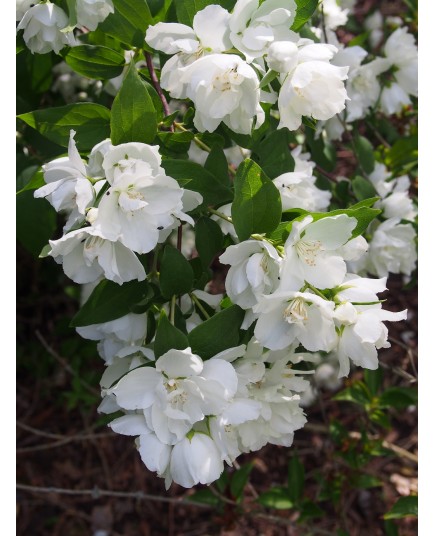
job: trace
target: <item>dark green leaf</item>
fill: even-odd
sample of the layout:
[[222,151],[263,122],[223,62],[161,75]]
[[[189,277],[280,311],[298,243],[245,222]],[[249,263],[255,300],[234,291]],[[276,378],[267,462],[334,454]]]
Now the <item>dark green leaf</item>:
[[418,513],[418,496],[407,496],[405,497],[400,497],[394,505],[389,512],[384,515],[384,519],[400,519],[406,517],[413,516],[417,517]]
[[187,500],[193,503],[197,503],[204,504],[212,506],[217,506],[221,504],[221,500],[208,489],[204,489],[195,492],[194,494],[187,497]]
[[151,13],[147,4],[146,0],[113,0],[115,12],[111,14],[99,25],[98,29],[128,45],[139,47],[143,47],[145,34],[148,27],[153,22]]
[[413,388],[409,387],[391,387],[383,392],[379,399],[379,406],[384,408],[388,407],[392,407],[398,409],[404,409],[410,406],[417,404],[417,390]]
[[90,103],[77,103],[54,108],[49,108],[26,113],[17,117],[23,121],[43,135],[52,141],[64,147],[68,147],[71,129],[76,131],[76,141],[78,149],[83,151],[90,150],[94,145],[110,136],[110,110],[105,107],[98,104]]
[[30,190],[34,190],[41,187],[45,184],[44,177],[42,170],[37,166],[30,166],[22,171],[17,178],[17,187],[18,189],[17,194],[21,194],[22,192]]
[[181,295],[189,292],[192,288],[194,277],[193,271],[189,263],[182,253],[172,246],[170,245],[166,245],[162,257],[160,267],[160,284],[162,295],[169,299],[174,295]]
[[73,318],[70,324],[71,327],[78,327],[107,322],[121,317],[131,312],[134,305],[142,300],[147,292],[147,283],[135,281],[128,282],[121,285],[108,280],[104,280],[99,283],[83,306]]
[[357,135],[354,139],[354,145],[357,158],[361,167],[366,174],[370,174],[374,171],[375,163],[375,158],[373,146],[369,140],[363,136]]
[[180,154],[187,153],[190,147],[191,142],[194,138],[194,134],[190,132],[159,132],[157,136],[159,141],[160,148],[167,154],[174,153]]
[[238,305],[234,305],[218,313],[195,328],[191,331],[188,338],[193,352],[198,354],[204,360],[208,359],[222,351],[237,346],[239,341],[239,330],[244,318],[245,312]]
[[203,290],[206,284],[212,279],[213,275],[212,271],[208,268],[204,266],[200,258],[196,257],[189,260],[189,263],[193,270],[194,274],[194,280],[193,287],[196,289]]
[[216,254],[223,249],[224,236],[221,229],[217,222],[209,218],[201,217],[197,222],[195,226],[195,244],[201,260],[204,266],[208,266],[211,262]]
[[210,172],[224,187],[231,188],[231,183],[229,177],[228,167],[228,163],[222,147],[218,144],[214,144],[210,153],[208,156],[204,166],[206,170]]
[[205,170],[202,166],[193,162],[180,160],[167,159],[163,160],[162,164],[168,176],[172,177],[178,181],[182,187],[200,193],[203,197],[205,205],[212,205],[228,203],[233,200],[233,193],[229,188],[221,184],[210,172]]
[[104,46],[81,45],[71,48],[65,56],[65,60],[72,69],[82,75],[90,78],[99,79],[108,79],[117,77],[122,73],[125,62],[123,55],[111,49]]
[[289,496],[287,488],[273,487],[268,491],[260,495],[258,499],[259,503],[266,507],[278,509],[290,509],[294,507],[293,502]]
[[[192,27],[195,14],[199,11],[203,10],[206,6],[217,3],[213,0],[174,0],[174,2],[179,23]],[[218,4],[222,7],[228,10],[232,9],[235,3],[235,0],[221,0]]]
[[383,371],[380,367],[376,370],[372,370],[364,369],[364,380],[370,392],[373,396],[376,395],[380,388],[382,382],[383,376]]
[[352,486],[358,489],[369,489],[377,487],[382,487],[383,484],[382,481],[374,476],[367,474],[361,474],[356,477]]
[[296,0],[297,7],[295,19],[291,27],[292,31],[298,32],[307,21],[311,18],[314,13],[316,9],[318,4],[318,0]]
[[111,140],[114,145],[130,142],[138,142],[149,143],[153,142],[157,133],[157,113],[151,98],[145,85],[138,74],[134,63],[131,63],[120,90],[117,95],[113,103],[110,123],[111,129]]
[[307,501],[303,502],[300,508],[300,516],[297,521],[299,524],[304,522],[307,519],[309,519],[323,516],[325,513],[317,504],[311,501],[307,500]]
[[369,410],[369,419],[374,423],[386,429],[390,429],[391,427],[391,423],[389,417],[380,409],[376,408]]
[[293,503],[298,503],[302,497],[304,486],[304,467],[296,454],[293,455],[288,465],[288,494]]
[[273,80],[279,76],[279,73],[270,69],[265,75],[262,79],[259,86],[261,89],[270,84]]
[[34,199],[32,191],[27,191],[18,196],[16,204],[16,216],[17,220],[16,233],[17,238],[23,245],[28,250],[36,257],[37,257],[44,246],[52,236],[56,228],[56,222],[57,216],[55,211],[44,199]]
[[234,226],[238,236],[241,241],[248,239],[251,234],[256,233],[265,233],[273,231],[277,227],[280,222],[282,212],[280,192],[262,170],[259,165],[247,158],[238,168],[235,179],[235,195],[232,207],[232,218]]
[[312,160],[327,172],[333,172],[336,165],[336,151],[334,145],[328,141],[324,140],[323,136],[315,137],[315,132],[307,128],[305,132],[307,144],[308,145]]
[[360,176],[356,176],[351,182],[352,188],[355,196],[357,200],[362,201],[362,200],[374,197],[377,193],[372,183],[368,180]]
[[162,309],[156,332],[156,336],[154,346],[155,357],[157,358],[164,354],[171,349],[183,350],[189,346],[188,338],[185,334],[170,323],[164,311]]
[[230,491],[233,497],[238,500],[240,499],[243,493],[245,487],[249,479],[249,476],[253,467],[253,463],[247,463],[238,470],[233,474],[230,483]]
[[254,153],[253,159],[260,165],[264,172],[269,178],[273,179],[285,173],[293,171],[295,166],[294,160],[289,147],[289,143],[291,134],[287,128],[283,128],[273,132],[263,140],[255,144],[253,151]]
[[370,403],[372,397],[364,383],[358,381],[351,386],[343,390],[336,394],[333,398],[335,400],[344,401],[348,401],[353,402],[360,405],[365,406]]

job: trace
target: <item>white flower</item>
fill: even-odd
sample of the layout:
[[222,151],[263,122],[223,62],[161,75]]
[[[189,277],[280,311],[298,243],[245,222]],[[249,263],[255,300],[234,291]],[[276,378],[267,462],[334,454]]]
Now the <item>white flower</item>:
[[[332,45],[310,43],[299,48],[296,67],[286,75],[279,94],[278,105],[280,116],[279,128],[287,127],[291,130],[296,130],[301,124],[303,115],[321,120],[329,119],[345,108],[345,102],[348,98],[343,81],[347,79],[348,67],[338,67],[330,64],[329,61],[338,50]],[[303,40],[299,43],[303,45]]]
[[381,108],[383,112],[387,115],[392,115],[400,112],[402,108],[411,104],[411,101],[407,93],[400,85],[394,82],[388,87],[384,87],[381,94],[380,101]]
[[376,48],[381,42],[383,38],[384,33],[383,29],[384,25],[383,17],[380,11],[376,9],[372,14],[365,18],[363,23],[365,28],[369,31],[369,42],[372,48]]
[[225,281],[226,292],[233,302],[237,304],[245,310],[254,306],[261,295],[272,293],[277,287],[279,283],[280,256],[273,246],[266,241],[248,240],[236,245],[229,246],[219,259],[221,263],[231,265]]
[[145,270],[135,254],[119,242],[111,242],[101,237],[98,231],[90,227],[79,229],[66,234],[61,239],[49,241],[51,248],[49,255],[55,259],[57,263],[62,264],[65,274],[76,283],[89,283],[98,279],[101,275],[119,284],[136,279],[140,281],[144,280],[146,276]]
[[36,0],[16,0],[16,21],[20,21],[23,17],[26,12],[32,5],[33,4],[35,4]]
[[95,30],[99,24],[105,20],[109,14],[114,13],[114,8],[112,0],[76,0],[77,21],[78,25],[86,28],[91,31]]
[[397,321],[406,319],[408,311],[392,312],[382,309],[376,294],[385,290],[385,278],[381,280],[370,280],[349,274],[343,286],[343,290],[336,295],[336,299],[341,300],[341,305],[337,306],[334,315],[340,331],[339,343],[337,351],[340,364],[339,377],[348,376],[350,367],[349,361],[350,359],[357,365],[373,370],[378,369],[377,349],[391,347],[387,341],[388,331],[382,321]]
[[338,4],[337,0],[322,0],[321,7],[324,13],[325,19],[325,24],[328,29],[335,30],[339,26],[345,25],[348,20],[348,9],[342,9]]
[[295,161],[295,168],[293,172],[285,173],[275,178],[273,182],[280,191],[283,211],[293,208],[301,208],[311,212],[323,211],[330,205],[331,195],[330,191],[321,190],[315,186],[315,178],[312,173],[315,164],[307,160],[310,155],[300,155],[301,151],[301,146],[291,151]]
[[233,397],[237,389],[237,377],[232,365],[220,359],[213,359],[203,362],[200,357],[191,352],[191,347],[184,350],[169,350],[156,361],[155,368],[147,367],[136,369],[124,376],[111,391],[115,396],[119,406],[127,410],[144,410],[148,427],[154,431],[159,440],[167,444],[175,444],[180,441],[196,422],[203,420],[206,415],[219,414]]
[[[100,232],[101,236],[112,241],[119,241],[132,250],[138,253],[146,253],[152,250],[161,239],[165,239],[173,228],[178,227],[178,218],[194,225],[194,221],[182,211],[191,210],[202,202],[200,194],[183,190],[173,178],[166,176],[164,170],[160,166],[161,158],[156,147],[138,143],[127,143],[112,148],[105,154],[102,166],[111,185],[101,200],[98,209],[98,215],[94,222],[94,227]],[[160,237],[160,231],[168,232],[164,237]]]
[[45,54],[54,51],[57,55],[64,46],[75,46],[75,40],[72,32],[62,32],[61,30],[68,26],[68,18],[64,11],[59,7],[51,3],[39,3],[26,11],[16,30],[24,30],[23,37],[26,44],[32,53]]
[[[238,236],[233,225],[233,224],[218,216],[213,214],[210,218],[217,222],[222,230],[223,234],[231,236],[234,241],[238,242]],[[232,202],[227,204],[223,205],[218,208],[218,212],[219,212],[226,216],[230,218],[232,211]]]
[[387,277],[389,273],[400,273],[410,276],[416,266],[417,254],[415,241],[416,237],[416,233],[411,224],[401,224],[399,218],[391,218],[382,223],[374,230],[366,261],[366,267],[367,271],[380,277]]
[[333,288],[342,282],[346,273],[346,265],[341,255],[337,252],[351,237],[352,232],[357,223],[356,219],[343,214],[338,216],[326,217],[313,222],[313,218],[309,216],[298,222],[293,223],[291,232],[285,244],[285,258],[282,264],[281,285],[285,288],[300,288],[305,281],[320,289]]
[[388,218],[397,218],[410,221],[414,221],[417,214],[412,200],[409,196],[408,192],[404,191],[395,191],[382,200],[376,203],[375,208],[381,208],[383,211],[383,217]]
[[[102,387],[109,387],[126,372],[132,369],[137,357],[139,361],[136,365],[142,364],[141,360],[144,358],[151,361],[156,360],[153,353],[150,349],[142,347],[147,333],[147,314],[139,314],[129,313],[129,314],[108,322],[75,328],[81,337],[92,340],[101,341],[98,345],[98,352],[109,367],[105,370],[110,380],[110,382]],[[117,377],[115,377],[120,366],[121,372]],[[111,368],[116,364],[116,368]]]
[[[65,226],[65,230],[70,229],[76,222],[83,221],[87,209],[95,199],[96,192],[94,187],[87,177],[88,171],[77,150],[74,139],[75,131],[71,130],[68,151],[68,157],[59,158],[42,166],[44,173],[44,179],[47,184],[34,192],[34,198],[40,198],[45,197],[55,209],[57,211],[65,211],[69,216],[68,220]],[[97,186],[98,190],[103,185],[103,181]]]
[[214,441],[208,436],[202,433],[195,433],[192,437],[186,437],[174,446],[171,456],[169,469],[171,478],[176,483],[181,485],[186,488],[190,488],[199,483],[204,484],[210,484],[219,478],[224,468],[219,451]]
[[247,62],[251,62],[256,58],[262,57],[266,52],[269,45],[274,41],[286,41],[297,35],[289,30],[294,20],[297,7],[294,0],[265,0],[259,6],[259,0],[238,0],[235,6],[230,19],[230,28],[231,32],[230,37],[233,45],[245,55]]
[[194,120],[195,127],[201,132],[208,131],[213,133],[222,121],[235,132],[243,134],[250,134],[256,116],[255,129],[263,123],[265,116],[259,102],[260,97],[259,80],[254,70],[238,56],[230,54],[212,54],[203,57],[191,64],[179,70],[180,75],[179,82],[186,85],[186,96],[194,102],[196,109]]
[[384,51],[387,59],[398,69],[394,74],[397,83],[402,90],[409,95],[417,96],[418,92],[417,88],[418,74],[418,53],[414,36],[408,32],[408,27],[403,27],[395,30],[390,36],[385,44]]
[[89,154],[88,165],[87,169],[89,174],[93,177],[105,177],[105,171],[103,167],[103,161],[106,154],[115,147],[111,144],[111,139],[106,139],[94,146]]
[[274,294],[263,297],[253,309],[254,313],[260,313],[254,332],[256,338],[262,345],[271,350],[282,350],[294,342],[300,342],[308,351],[329,351],[335,347],[337,340],[333,320],[334,303],[309,292],[299,292],[278,290]]

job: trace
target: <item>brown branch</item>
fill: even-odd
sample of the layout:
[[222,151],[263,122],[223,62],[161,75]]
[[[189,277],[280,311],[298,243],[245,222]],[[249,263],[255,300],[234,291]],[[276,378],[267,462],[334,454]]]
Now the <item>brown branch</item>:
[[[162,103],[164,111],[165,116],[170,116],[170,111],[169,106],[165,96],[162,90],[157,76],[153,65],[152,58],[151,54],[149,52],[145,52],[146,63],[148,69],[152,84],[156,91]],[[170,131],[174,133],[174,128],[173,123],[170,127]]]

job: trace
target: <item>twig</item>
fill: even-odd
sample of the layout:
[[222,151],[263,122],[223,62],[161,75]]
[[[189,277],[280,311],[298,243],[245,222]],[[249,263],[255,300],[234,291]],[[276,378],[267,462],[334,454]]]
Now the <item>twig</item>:
[[190,296],[192,300],[205,317],[207,320],[210,319],[210,316],[204,308],[197,297],[197,296],[194,295],[194,293],[190,293]]
[[[151,55],[149,52],[145,52],[145,57],[147,66],[151,80],[152,84],[157,92],[162,103],[164,111],[165,116],[170,116],[170,110],[166,99],[159,83],[159,81],[154,68]],[[174,128],[173,123],[170,127],[170,131],[174,133]]]
[[59,362],[65,370],[78,379],[83,386],[92,394],[100,397],[100,392],[89,384],[84,380],[80,376],[66,361],[63,357],[62,357],[51,347],[38,330],[35,331],[36,336],[41,343],[49,354]]
[[218,491],[213,485],[209,485],[208,487],[210,491],[212,494],[223,502],[231,505],[236,506],[237,504],[237,502],[230,499],[225,496]]
[[114,437],[117,435],[112,432],[106,432],[95,434],[76,434],[71,436],[67,436],[62,434],[58,434],[47,432],[40,430],[34,428],[26,424],[16,420],[16,425],[20,428],[27,431],[39,436],[48,438],[53,439],[67,439],[73,441],[78,441],[92,439],[98,439],[104,437]]
[[[255,499],[258,499],[259,495],[254,487],[250,481],[250,478],[247,482],[246,487],[247,488],[249,489],[252,495]],[[239,464],[236,460],[233,460],[233,466],[234,466],[236,470],[240,470],[241,468]]]
[[218,211],[208,207],[209,212],[216,215],[229,223],[233,224],[232,218]]
[[317,171],[323,175],[327,178],[336,183],[338,183],[338,181],[336,177],[319,166],[317,164],[315,167]]
[[20,490],[38,493],[47,493],[67,495],[77,496],[82,495],[87,495],[96,500],[102,497],[132,498],[134,499],[185,505],[194,506],[201,508],[211,508],[211,506],[199,503],[196,503],[183,498],[178,498],[162,497],[143,493],[142,491],[128,492],[109,490],[102,490],[97,487],[90,489],[68,489],[52,487],[39,487],[18,483],[16,487]]

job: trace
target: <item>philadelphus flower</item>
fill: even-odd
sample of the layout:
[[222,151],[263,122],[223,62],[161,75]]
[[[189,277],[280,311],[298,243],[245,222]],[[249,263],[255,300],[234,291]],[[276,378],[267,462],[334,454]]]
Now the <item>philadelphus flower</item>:
[[244,54],[247,62],[251,62],[256,58],[262,57],[271,43],[275,41],[285,41],[296,35],[289,30],[294,20],[297,7],[294,0],[265,0],[260,4],[259,0],[238,0],[235,6],[230,19],[231,40],[234,46]]
[[291,232],[285,244],[285,258],[282,264],[282,285],[286,288],[300,288],[305,281],[320,289],[332,288],[342,283],[346,273],[346,265],[338,249],[350,240],[353,230],[356,226],[357,220],[346,215],[339,215],[320,219],[314,222],[311,216],[306,217],[302,221],[293,223]]
[[[70,215],[65,226],[65,230],[69,229],[77,222],[84,219],[87,208],[93,203],[96,193],[95,188],[88,179],[89,171],[78,153],[74,139],[75,131],[71,130],[68,148],[68,157],[62,157],[42,166],[44,173],[44,179],[47,184],[34,192],[34,198],[40,198],[45,197],[55,209],[57,211],[65,211]],[[102,187],[103,183],[101,182],[96,188]]]
[[112,242],[101,237],[96,229],[89,227],[83,229],[79,229],[66,234],[58,240],[49,241],[51,248],[49,255],[53,257],[57,263],[62,264],[65,274],[75,282],[81,284],[93,282],[99,279],[101,275],[119,284],[136,279],[140,281],[144,280],[146,276],[144,268],[134,253],[129,249],[119,242]]
[[32,53],[45,54],[54,51],[57,55],[64,46],[75,46],[75,40],[72,32],[62,32],[61,30],[68,26],[68,18],[64,11],[59,7],[49,2],[41,4],[37,4],[26,11],[16,30],[24,30],[23,37],[26,44]]
[[325,18],[325,24],[328,29],[335,30],[339,26],[345,25],[348,20],[348,9],[343,9],[338,4],[336,0],[323,0],[321,6],[323,10]]
[[250,134],[256,116],[255,128],[259,127],[265,119],[265,115],[259,103],[260,97],[259,80],[254,70],[238,56],[230,54],[211,54],[201,58],[190,65],[179,70],[181,83],[186,85],[186,96],[194,102],[196,108],[194,123],[197,129],[201,132],[208,131],[213,133],[222,121],[235,132],[243,134]]
[[99,23],[103,22],[109,14],[114,13],[114,8],[112,0],[76,0],[77,22],[79,26],[82,26],[92,31],[96,29]]
[[23,17],[27,10],[34,4],[35,4],[36,0],[16,0],[16,21],[20,21]]
[[[112,241],[119,241],[134,252],[146,253],[152,250],[160,240],[160,231],[171,229],[176,226],[178,218],[194,225],[194,221],[182,211],[184,207],[183,203],[184,191],[175,180],[167,176],[160,166],[161,160],[157,147],[139,143],[129,143],[116,146],[105,154],[102,166],[111,185],[101,200],[98,209],[98,213],[93,226],[100,232],[102,237]],[[187,199],[187,211],[202,203],[202,196],[192,193]]]
[[331,193],[327,191],[318,189],[315,184],[315,178],[312,173],[315,164],[308,161],[310,154],[301,155],[301,147],[298,147],[292,151],[295,163],[295,168],[293,172],[284,173],[272,180],[281,193],[282,210],[288,210],[292,208],[300,208],[312,212],[323,211],[330,205]]
[[[378,367],[377,349],[391,347],[387,341],[388,331],[382,321],[399,321],[407,318],[407,310],[395,313],[382,309],[376,294],[386,290],[385,282],[386,278],[379,280],[366,279],[352,274],[348,274],[341,291],[336,295],[336,299],[342,302],[337,307],[334,314],[337,325],[340,329],[339,345],[337,351],[340,364],[339,377],[348,376],[350,368],[349,360],[351,359],[355,364],[374,371]],[[352,301],[358,305],[352,305]],[[359,305],[364,303],[368,305]]]
[[280,116],[279,128],[286,127],[290,130],[296,130],[301,124],[303,115],[322,120],[326,120],[341,112],[345,106],[345,102],[348,98],[343,81],[347,79],[348,67],[337,67],[329,63],[338,49],[332,45],[322,44],[314,44],[308,40],[299,40],[299,46],[285,42],[275,42],[270,46],[267,57],[269,62],[283,73],[288,73],[284,79],[278,98],[278,105]]
[[273,246],[266,241],[248,240],[237,245],[229,246],[219,260],[224,264],[230,264],[231,266],[227,275],[225,284],[227,293],[232,301],[244,309],[252,308],[257,302],[259,297],[265,294],[269,294],[275,290],[279,283],[279,272],[281,260],[278,253]]
[[216,5],[210,5],[198,12],[193,19],[193,28],[177,23],[158,23],[148,28],[145,39],[148,45],[169,55],[176,54],[166,62],[161,71],[161,86],[169,92],[173,98],[186,98],[187,83],[180,83],[180,69],[192,63],[203,55],[214,53],[219,53],[231,48],[231,43],[229,37],[229,12],[220,6]]

